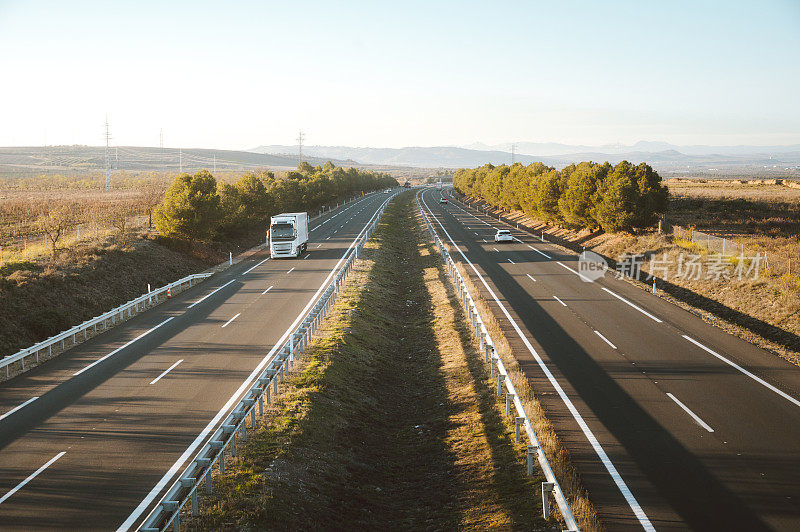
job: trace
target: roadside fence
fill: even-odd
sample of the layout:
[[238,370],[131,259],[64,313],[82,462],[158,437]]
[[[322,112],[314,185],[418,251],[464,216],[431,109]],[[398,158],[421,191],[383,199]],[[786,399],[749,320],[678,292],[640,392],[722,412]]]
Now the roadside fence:
[[[761,257],[763,267],[778,275],[791,275],[792,271],[791,258],[766,251],[757,250],[726,238],[717,236],[690,228],[673,225],[672,230],[673,237],[689,241],[706,249],[711,252],[729,256],[740,256],[746,258]],[[799,265],[794,265],[796,272]]]
[[171,526],[175,532],[180,532],[181,509],[191,501],[191,516],[199,515],[198,492],[201,482],[205,481],[205,492],[211,493],[210,475],[215,471],[224,473],[226,456],[237,456],[237,441],[246,442],[249,417],[251,431],[256,425],[256,410],[261,417],[265,402],[270,405],[278,393],[278,387],[285,379],[296,358],[308,348],[324,317],[328,314],[362,250],[374,231],[393,193],[375,214],[364,232],[352,248],[341,267],[296,329],[289,334],[288,339],[276,352],[265,368],[242,398],[151,512],[138,530],[142,532],[164,531]]
[[103,331],[128,317],[132,317],[136,313],[145,310],[158,303],[161,296],[179,292],[191,286],[212,275],[211,273],[201,273],[185,277],[129,301],[118,307],[49,338],[13,354],[0,359],[0,368],[5,368],[6,378],[10,378],[10,369],[11,365],[19,362],[21,371],[26,372],[25,359],[32,356],[37,364],[42,351],[47,351],[48,358],[52,356],[54,347],[63,351],[88,338],[90,329],[93,335],[98,332],[98,325]]
[[553,496],[569,531],[579,531],[578,525],[568,504],[559,483],[554,474],[529,418],[502,361],[496,352],[495,343],[486,327],[473,298],[464,282],[461,274],[435,229],[417,196],[417,204],[424,217],[427,226],[440,254],[444,260],[449,274],[457,288],[459,297],[484,356],[485,362],[489,365],[491,378],[497,378],[497,394],[498,398],[505,394],[506,415],[512,415],[512,405],[515,412],[515,441],[520,442],[522,428],[527,436],[529,443],[527,447],[527,472],[530,477],[533,473],[533,462],[536,457],[546,479],[542,486],[543,517],[549,519],[550,497]]

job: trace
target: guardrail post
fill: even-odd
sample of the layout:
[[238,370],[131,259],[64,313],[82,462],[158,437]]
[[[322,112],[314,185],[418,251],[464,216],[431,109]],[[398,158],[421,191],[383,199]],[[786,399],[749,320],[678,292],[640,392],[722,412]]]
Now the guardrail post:
[[527,448],[527,475],[532,477],[533,473],[533,466],[534,458],[538,451],[538,446],[534,445],[529,445]]
[[498,366],[497,385],[497,395],[498,397],[502,395],[502,389],[505,375],[501,373],[499,368]]
[[550,514],[550,496],[554,489],[554,482],[542,482],[542,495],[543,513],[543,517],[545,520],[549,520]]
[[519,416],[515,418],[515,441],[516,443],[520,443],[521,439],[521,427],[524,423],[525,419],[524,417],[519,417]]
[[509,392],[506,395],[505,408],[505,412],[507,416],[510,415],[511,411],[511,405],[513,404],[513,400],[516,394]]

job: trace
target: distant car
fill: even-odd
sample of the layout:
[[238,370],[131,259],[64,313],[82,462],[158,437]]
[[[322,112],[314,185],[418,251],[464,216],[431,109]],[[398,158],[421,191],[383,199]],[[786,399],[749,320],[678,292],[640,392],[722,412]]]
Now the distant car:
[[494,242],[512,242],[513,240],[510,230],[502,229],[497,231],[494,237]]
[[443,204],[447,204],[448,202],[446,198],[442,197],[441,199],[440,197],[440,203]]

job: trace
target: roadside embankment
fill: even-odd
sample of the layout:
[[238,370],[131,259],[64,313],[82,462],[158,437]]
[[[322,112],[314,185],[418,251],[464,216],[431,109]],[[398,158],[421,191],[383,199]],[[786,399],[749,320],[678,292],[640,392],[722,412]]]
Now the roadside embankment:
[[495,399],[493,388],[441,265],[413,211],[413,194],[402,194],[390,205],[378,230],[360,258],[346,288],[323,325],[317,341],[306,351],[277,401],[250,436],[239,456],[228,463],[224,474],[214,478],[213,494],[201,499],[201,516],[189,522],[189,528],[202,530],[297,529],[559,529],[556,520],[544,521],[541,515],[540,476],[526,477],[525,447],[514,443],[513,429]]

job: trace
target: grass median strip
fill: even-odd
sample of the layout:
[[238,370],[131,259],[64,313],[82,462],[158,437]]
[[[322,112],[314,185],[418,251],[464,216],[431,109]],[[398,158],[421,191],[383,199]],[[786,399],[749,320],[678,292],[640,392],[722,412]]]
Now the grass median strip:
[[317,340],[302,357],[278,401],[250,437],[238,457],[230,461],[224,475],[214,477],[214,494],[203,499],[201,516],[188,524],[193,529],[461,529],[559,529],[541,518],[540,478],[525,476],[524,447],[515,445],[511,425],[504,419],[451,287],[412,210],[413,194],[403,194],[386,211],[383,222],[356,265],[348,285],[325,322]]

